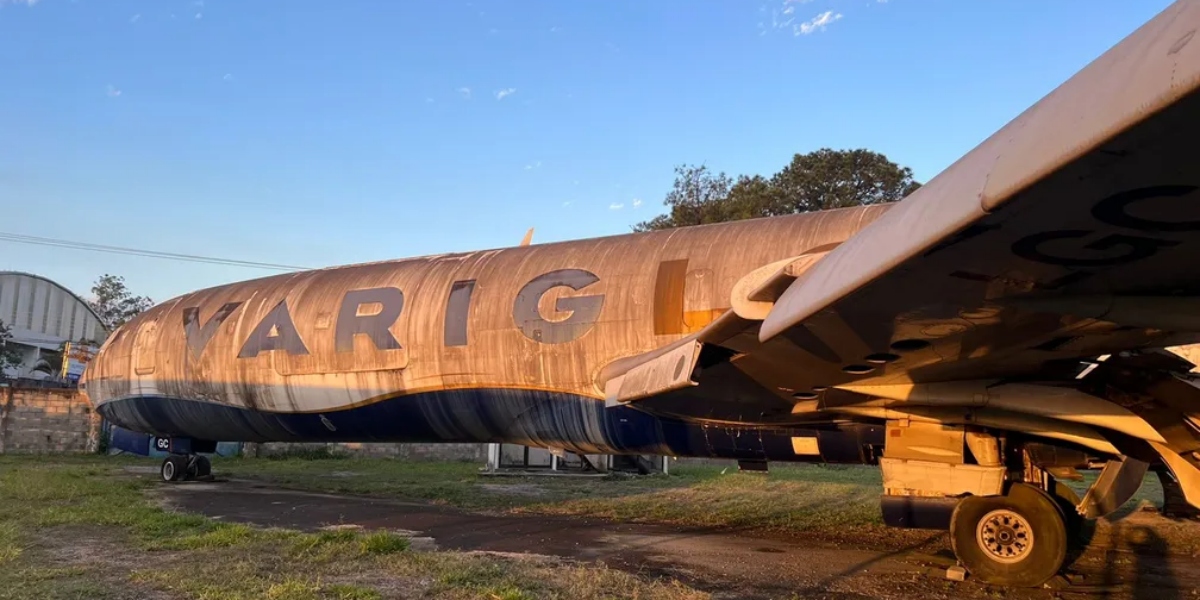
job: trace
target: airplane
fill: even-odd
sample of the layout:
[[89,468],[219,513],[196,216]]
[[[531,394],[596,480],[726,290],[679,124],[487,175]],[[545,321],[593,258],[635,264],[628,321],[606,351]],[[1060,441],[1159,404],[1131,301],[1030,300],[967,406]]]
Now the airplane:
[[[172,453],[161,463],[164,481],[210,474],[203,452],[217,441],[504,442],[590,454],[636,454],[877,465],[883,473],[882,513],[890,526],[948,529],[957,560],[977,581],[1006,586],[1041,586],[1061,571],[1089,522],[1111,514],[1132,497],[1151,468],[1165,473],[1188,505],[1200,508],[1200,387],[1189,373],[1195,366],[1168,349],[1200,342],[1200,94],[1200,1],[1183,0],[1166,8],[919,189],[899,202],[657,231],[397,260],[289,273],[200,290],[159,304],[113,332],[85,373],[81,384],[102,417],[124,428],[159,436]],[[1100,471],[1082,499],[1063,483],[1089,469]]]

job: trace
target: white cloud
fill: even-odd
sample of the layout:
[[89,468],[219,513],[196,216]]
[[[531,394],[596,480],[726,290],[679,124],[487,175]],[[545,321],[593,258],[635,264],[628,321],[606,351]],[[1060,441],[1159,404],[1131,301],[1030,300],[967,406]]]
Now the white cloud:
[[636,208],[640,206],[642,204],[642,200],[638,198],[634,198],[632,202],[632,207]]
[[824,30],[826,26],[842,18],[842,14],[831,11],[827,11],[818,15],[809,21],[802,23],[794,28],[794,35],[807,35],[819,30]]
[[462,95],[464,99],[471,99],[471,89],[468,87],[461,87],[457,90],[461,96]]
[[[783,0],[781,8],[774,8],[770,10],[771,19],[769,23],[764,20],[758,21],[759,36],[766,35],[770,30],[791,31],[794,36],[805,35],[823,29],[829,24],[841,18],[842,14],[829,11],[819,14],[811,20],[796,25],[796,9],[798,5],[807,4],[813,0]],[[761,5],[759,12],[765,14],[767,10],[767,5]]]
[[0,0],[0,6],[7,4],[11,4],[18,5],[23,4],[27,6],[31,7],[37,4],[41,0]]
[[203,14],[198,12],[198,13],[195,14],[194,18],[197,20],[199,20],[203,18]]
[[113,98],[121,96],[122,92],[111,84],[109,84],[106,89],[106,93],[108,96]]
[[564,201],[562,204],[563,207],[567,207],[571,205],[571,201]]
[[619,210],[623,208],[625,204],[621,203],[612,203],[609,207],[610,210]]
[[501,90],[497,91],[495,95],[497,100],[501,100],[517,92],[516,88],[508,88]]
[[552,26],[549,31],[552,33],[556,33],[561,30],[560,29],[558,26]]
[[540,160],[532,163],[528,164],[524,167],[526,171],[527,170],[531,170],[535,169],[540,168],[542,164]]
[[140,13],[136,14],[131,17],[129,22],[132,23],[136,23],[140,20],[141,16]]

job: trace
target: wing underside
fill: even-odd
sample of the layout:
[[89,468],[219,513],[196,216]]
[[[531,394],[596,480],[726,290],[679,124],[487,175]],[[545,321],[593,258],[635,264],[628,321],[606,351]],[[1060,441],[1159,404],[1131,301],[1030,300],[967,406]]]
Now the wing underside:
[[1068,441],[1102,453],[1121,454],[1127,437],[1168,451],[1168,461],[1194,465],[1200,446],[1200,391],[1184,375],[1193,365],[1154,349],[1200,342],[1200,146],[1200,43],[1191,39],[1200,25],[1200,5],[1180,2],[1152,20],[848,241],[829,251],[766,266],[735,288],[730,311],[702,331],[665,349],[615,365],[600,376],[610,404],[638,404],[647,410],[716,421],[769,423],[904,418],[949,422],[966,419]]

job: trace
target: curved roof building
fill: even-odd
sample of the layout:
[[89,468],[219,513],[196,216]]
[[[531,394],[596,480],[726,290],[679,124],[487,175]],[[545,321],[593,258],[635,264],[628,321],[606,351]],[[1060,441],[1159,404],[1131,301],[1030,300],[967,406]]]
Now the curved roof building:
[[9,343],[16,343],[21,349],[25,358],[21,367],[5,375],[14,376],[25,375],[34,365],[43,350],[57,351],[63,342],[89,340],[99,344],[109,335],[98,317],[84,300],[68,289],[44,277],[22,272],[0,271],[0,321],[9,327],[13,336]]

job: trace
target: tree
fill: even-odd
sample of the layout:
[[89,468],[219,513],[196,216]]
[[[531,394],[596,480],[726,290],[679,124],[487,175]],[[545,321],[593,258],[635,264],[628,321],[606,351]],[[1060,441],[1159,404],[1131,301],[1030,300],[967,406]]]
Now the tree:
[[19,367],[22,363],[22,359],[20,351],[11,343],[12,337],[10,328],[2,321],[0,321],[0,374],[9,369]]
[[688,225],[696,225],[730,220],[727,212],[730,208],[725,201],[729,195],[733,181],[724,173],[714,174],[705,166],[680,165],[675,168],[676,177],[672,189],[667,195],[664,204],[670,207],[669,213],[634,226],[635,231],[648,231]]
[[920,184],[913,180],[911,168],[898,166],[882,154],[863,149],[840,151],[824,148],[807,154],[795,154],[791,163],[773,177],[770,183],[781,192],[783,204],[776,208],[777,214],[791,212],[804,212],[899,201],[919,188]]
[[109,331],[113,331],[153,305],[151,298],[143,296],[135,296],[126,288],[123,277],[106,274],[97,280],[92,289],[93,299],[89,300],[89,304],[101,320],[102,325]]
[[735,183],[723,173],[714,176],[704,167],[676,167],[676,180],[664,203],[669,209],[668,213],[634,225],[634,231],[649,231],[676,227],[898,201],[919,188],[921,184],[913,180],[911,169],[896,164],[882,154],[863,149],[837,150],[824,148],[805,154],[796,154],[788,165],[768,179],[760,175],[740,176]]

